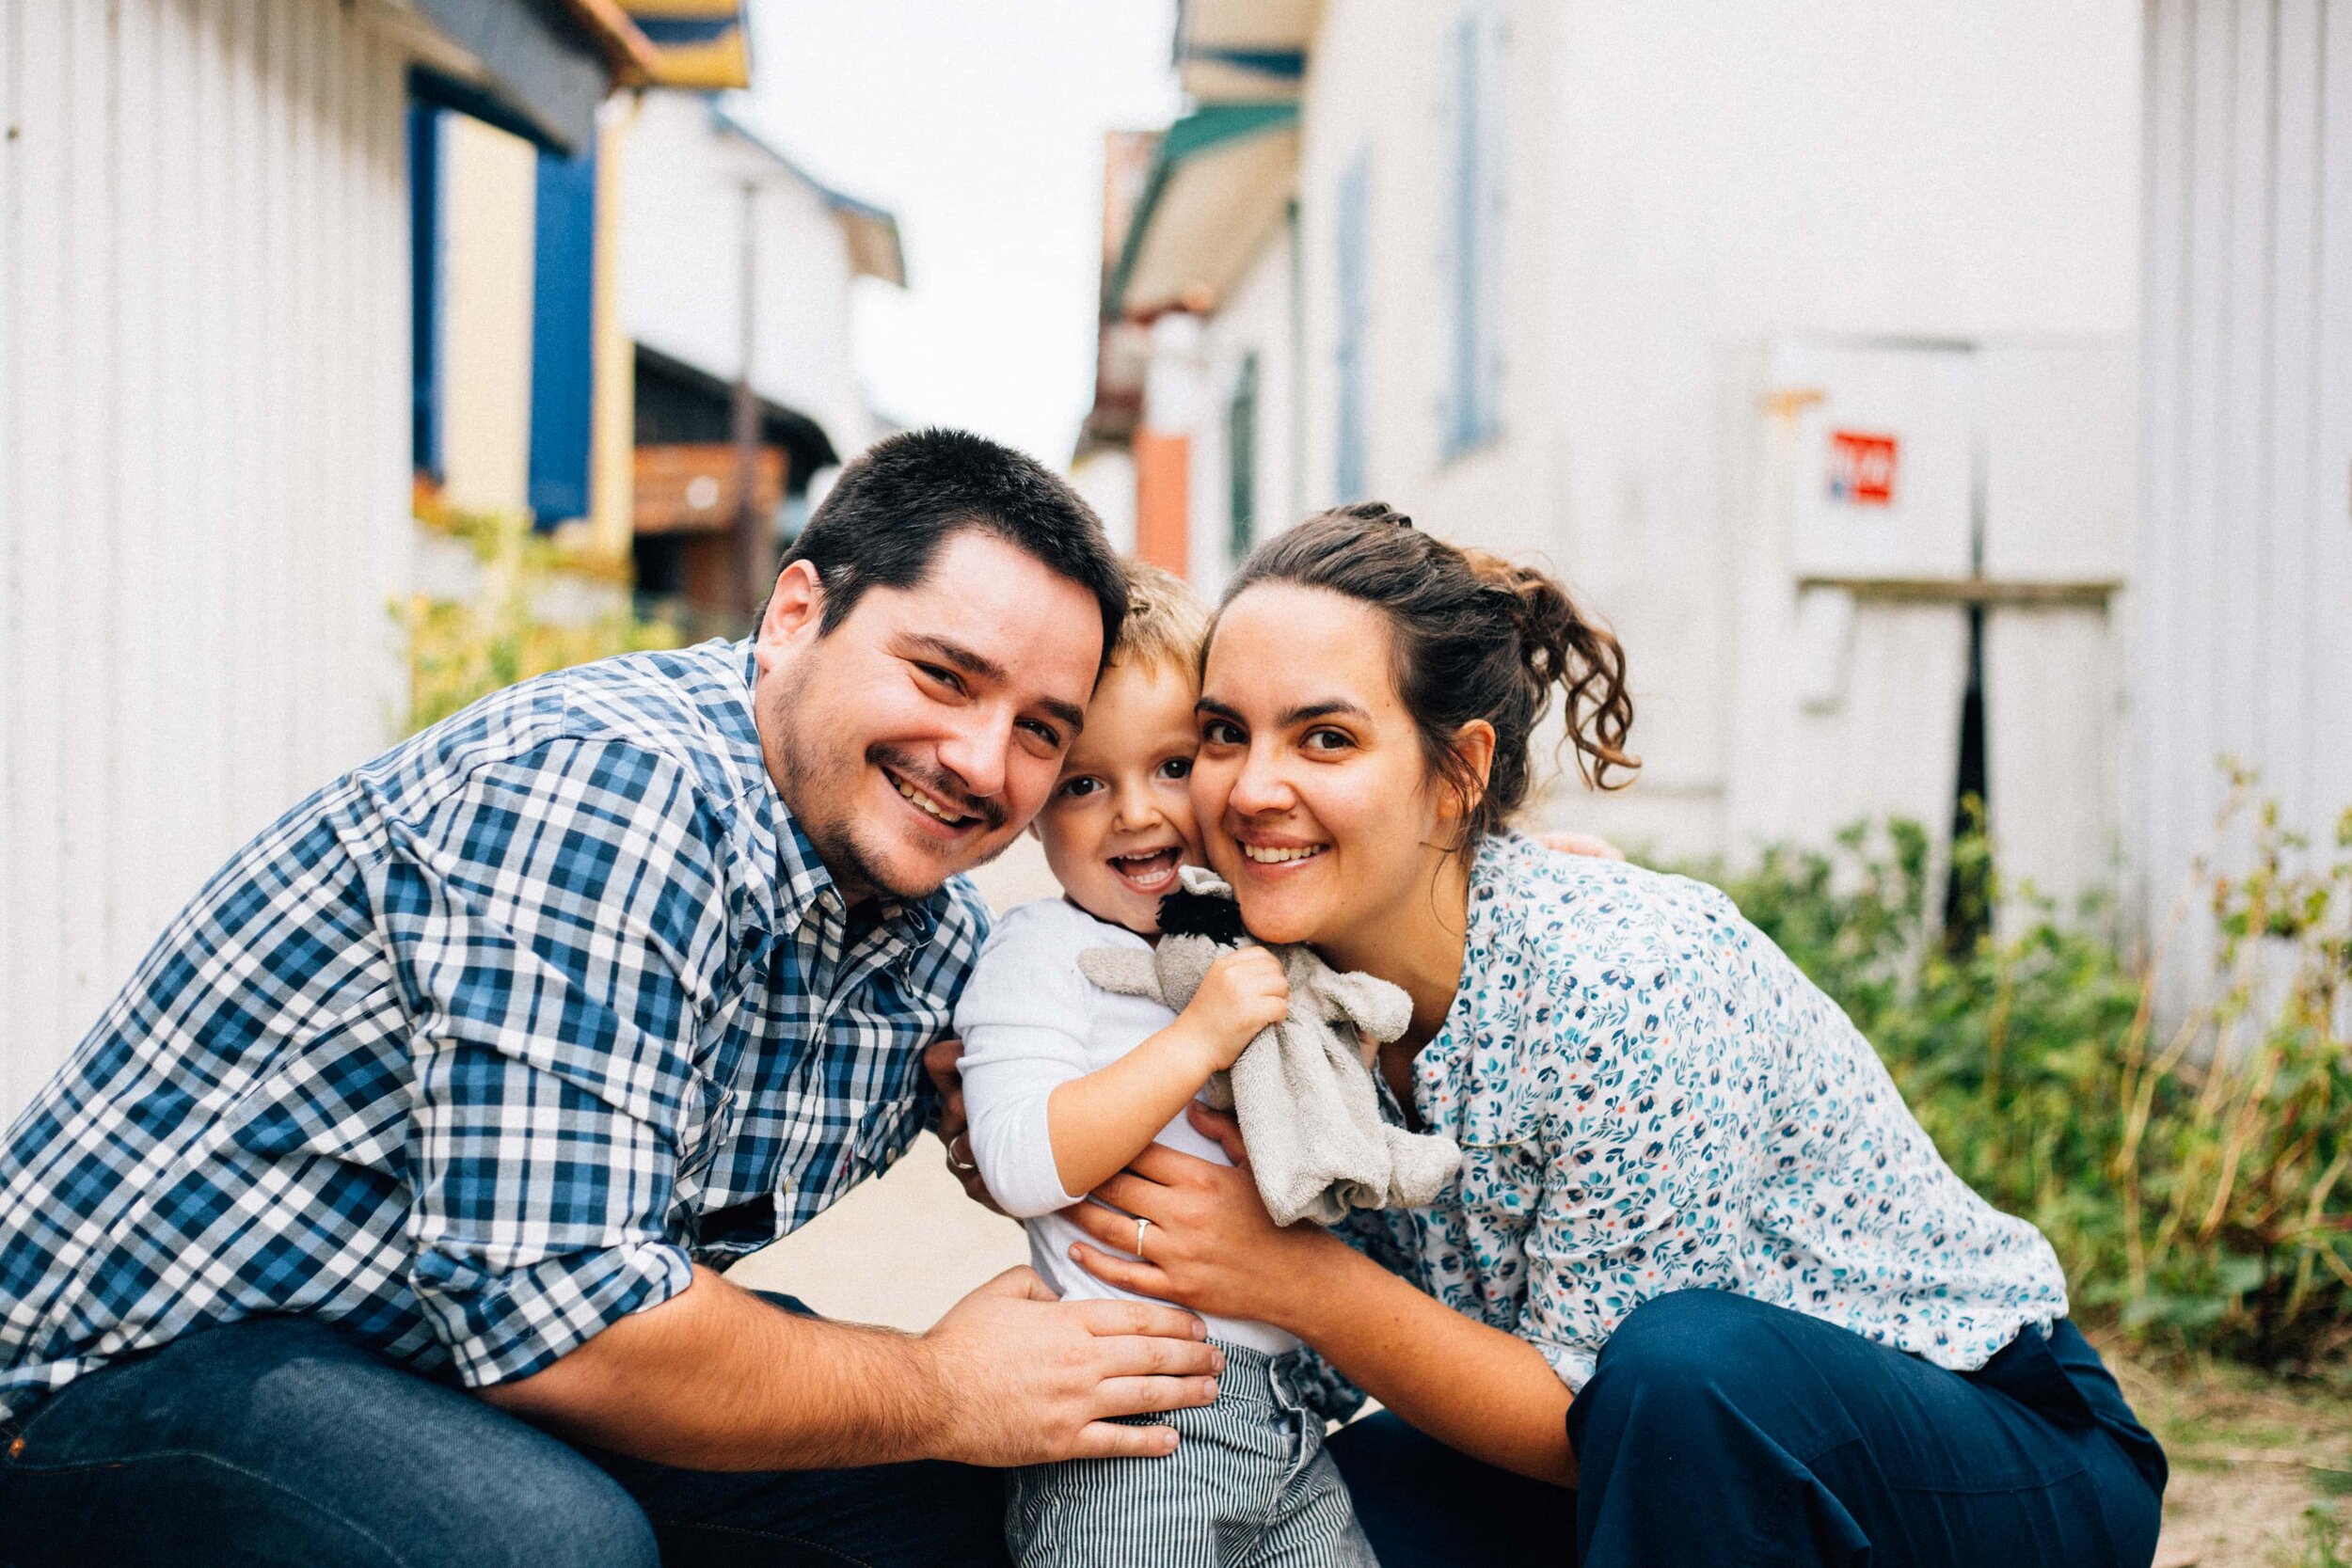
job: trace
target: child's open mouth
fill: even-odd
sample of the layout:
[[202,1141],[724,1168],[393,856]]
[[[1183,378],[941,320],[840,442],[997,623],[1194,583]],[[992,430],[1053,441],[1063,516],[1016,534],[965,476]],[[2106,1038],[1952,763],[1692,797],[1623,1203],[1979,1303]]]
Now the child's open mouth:
[[1158,895],[1171,891],[1176,884],[1178,868],[1181,859],[1181,847],[1171,847],[1109,858],[1107,863],[1124,885],[1138,894]]

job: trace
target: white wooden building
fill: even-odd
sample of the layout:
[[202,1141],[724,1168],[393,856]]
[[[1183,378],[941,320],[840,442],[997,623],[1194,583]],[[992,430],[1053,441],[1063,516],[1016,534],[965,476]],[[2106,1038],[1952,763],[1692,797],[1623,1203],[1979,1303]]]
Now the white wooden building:
[[[2135,721],[2127,819],[2135,895],[2157,923],[2182,899],[2192,860],[2214,845],[2225,753],[2259,769],[2286,823],[2332,854],[2337,819],[2352,803],[2352,0],[2282,0],[2274,5],[2155,0],[2148,8],[2147,220],[2143,367],[2144,439],[2130,682]],[[2203,904],[2191,898],[2181,950],[2194,951]]]
[[833,188],[806,171],[719,100],[708,95],[666,90],[647,93],[630,118],[622,176],[619,286],[622,326],[633,341],[725,380],[741,369],[747,326],[754,390],[815,420],[843,459],[857,454],[882,432],[857,377],[853,351],[853,288],[861,277],[903,289],[905,271],[894,215]]
[[2352,367],[2343,138],[2352,5],[2108,0],[2079,6],[1652,3],[1250,6],[1192,0],[1176,48],[1197,122],[1236,104],[1295,103],[1290,161],[1163,155],[1106,305],[1153,325],[1141,430],[1188,442],[1187,555],[1195,580],[1214,590],[1245,515],[1254,537],[1333,500],[1377,496],[1453,537],[1549,559],[1629,647],[1645,769],[1622,797],[1557,796],[1551,814],[1677,857],[1743,854],[1769,839],[1817,841],[1856,817],[1902,814],[1947,832],[1963,788],[1985,795],[2009,876],[2058,899],[2119,888],[2144,920],[2159,912],[2220,796],[2217,751],[2263,764],[2296,823],[2317,832],[2352,800],[2352,526],[2346,525]]
[[385,744],[405,711],[405,661],[390,605],[405,584],[410,473],[409,233],[403,123],[416,72],[542,125],[550,137],[581,133],[637,38],[590,25],[610,8],[554,12],[518,0],[0,0],[0,1118],[13,1113],[61,1061],[171,915],[236,845],[307,791]]

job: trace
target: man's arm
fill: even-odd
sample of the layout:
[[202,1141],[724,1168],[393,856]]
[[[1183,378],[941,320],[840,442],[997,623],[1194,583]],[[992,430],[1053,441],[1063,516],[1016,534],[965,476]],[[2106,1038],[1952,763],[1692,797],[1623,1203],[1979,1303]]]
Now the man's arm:
[[864,1465],[930,1457],[1004,1466],[1077,1457],[1168,1454],[1176,1445],[1172,1428],[1120,1425],[1107,1418],[1211,1403],[1222,1358],[1197,1318],[1177,1308],[1130,1302],[1059,1303],[1028,1268],[1010,1270],[965,1298],[925,1336],[793,1316],[698,1267],[689,1288],[661,1304],[619,1320],[537,1373],[477,1389],[484,1401],[580,1443],[681,1467],[732,1471]]

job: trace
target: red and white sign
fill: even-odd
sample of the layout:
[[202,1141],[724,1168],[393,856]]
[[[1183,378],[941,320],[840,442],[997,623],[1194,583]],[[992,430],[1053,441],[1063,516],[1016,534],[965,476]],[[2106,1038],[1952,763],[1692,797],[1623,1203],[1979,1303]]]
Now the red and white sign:
[[1897,459],[1896,436],[1838,429],[1831,433],[1827,493],[1832,500],[1859,505],[1886,506],[1892,502]]

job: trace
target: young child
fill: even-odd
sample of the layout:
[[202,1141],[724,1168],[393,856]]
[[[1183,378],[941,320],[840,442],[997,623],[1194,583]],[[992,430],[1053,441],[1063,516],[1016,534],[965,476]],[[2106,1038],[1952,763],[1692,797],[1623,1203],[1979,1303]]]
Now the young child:
[[[1288,986],[1273,954],[1252,946],[1221,957],[1184,1012],[1096,988],[1080,974],[1079,955],[1106,945],[1148,948],[1156,940],[1159,898],[1177,888],[1179,864],[1201,861],[1187,782],[1197,746],[1194,701],[1206,613],[1179,580],[1156,568],[1132,563],[1126,626],[1053,794],[1033,826],[1065,896],[1018,906],[998,922],[956,1011],[972,1154],[999,1206],[1026,1221],[1034,1267],[1065,1299],[1126,1297],[1070,1260],[1069,1247],[1084,1234],[1060,1214],[1154,1141],[1225,1164],[1227,1156],[1185,1120],[1186,1104],[1288,1006]],[[1216,1404],[1130,1420],[1175,1426],[1180,1441],[1172,1456],[1073,1461],[1014,1471],[1008,1490],[1007,1542],[1020,1568],[1124,1563],[1375,1567],[1344,1485],[1323,1445],[1323,1418],[1302,1399],[1304,1352],[1295,1338],[1266,1324],[1208,1317],[1208,1334],[1227,1354]]]

